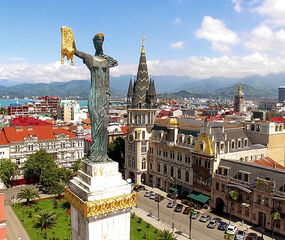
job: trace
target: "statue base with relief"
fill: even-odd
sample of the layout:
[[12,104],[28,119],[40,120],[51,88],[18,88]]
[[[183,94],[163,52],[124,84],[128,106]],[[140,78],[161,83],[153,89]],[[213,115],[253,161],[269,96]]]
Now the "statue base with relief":
[[65,197],[71,205],[71,216],[72,238],[74,240],[130,240],[130,213],[131,207],[135,206],[137,201],[136,193],[131,193],[131,186],[124,180],[118,170],[118,163],[111,161],[98,163],[83,162],[82,170],[78,170],[78,175],[71,180],[68,187],[65,190]]

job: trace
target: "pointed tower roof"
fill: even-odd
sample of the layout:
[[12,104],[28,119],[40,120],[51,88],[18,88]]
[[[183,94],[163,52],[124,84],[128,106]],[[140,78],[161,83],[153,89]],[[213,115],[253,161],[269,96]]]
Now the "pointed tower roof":
[[238,85],[237,92],[242,92],[242,88],[240,82]]
[[129,98],[133,97],[133,88],[132,79],[130,78],[129,86],[128,91],[127,97]]
[[146,97],[147,91],[149,87],[149,79],[147,67],[145,52],[144,46],[144,42],[145,38],[143,36],[142,46],[139,64],[138,68],[137,77],[134,87],[134,94],[132,104],[133,107],[138,107],[140,104],[141,102],[141,107],[144,108],[146,107]]
[[156,91],[154,82],[154,78],[152,81],[152,95],[156,97]]

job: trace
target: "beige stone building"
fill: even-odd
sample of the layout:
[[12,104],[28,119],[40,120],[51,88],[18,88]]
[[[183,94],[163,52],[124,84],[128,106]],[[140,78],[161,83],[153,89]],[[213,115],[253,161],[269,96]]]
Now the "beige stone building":
[[[273,227],[272,214],[277,211],[280,215],[281,219],[277,221],[275,226],[274,231],[285,236],[285,167],[275,163],[272,168],[269,163],[264,160],[259,162],[241,162],[229,160],[221,160],[219,167],[214,175],[213,179],[211,208],[220,213],[224,212],[229,213],[242,219],[246,222],[253,225],[257,225],[270,231]],[[232,201],[229,195],[229,191],[236,191],[238,194],[238,198],[236,201]]]
[[284,166],[285,166],[285,131],[284,122],[264,121],[252,121],[250,122],[246,122],[246,133],[251,140],[252,143],[259,143],[267,147],[267,155],[273,159],[278,163]]

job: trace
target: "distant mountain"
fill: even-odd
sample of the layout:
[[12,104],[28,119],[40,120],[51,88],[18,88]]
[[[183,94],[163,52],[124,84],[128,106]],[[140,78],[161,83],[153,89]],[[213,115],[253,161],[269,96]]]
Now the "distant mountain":
[[[210,92],[206,92],[205,90],[204,94],[202,91],[195,93],[183,90],[180,91],[175,93],[170,93],[160,94],[159,97],[162,98],[183,98],[198,97],[202,98],[221,99],[233,99],[235,93],[237,89],[238,84],[229,87],[217,89],[214,91]],[[271,100],[276,99],[277,93],[277,89],[274,90],[266,89],[255,88],[247,84],[242,84],[242,88],[244,93],[245,93],[245,99],[248,100]]]
[[[190,93],[194,96],[209,96],[212,94],[221,94],[221,97],[230,96],[233,90],[227,89],[239,83],[245,84],[254,88],[253,89],[249,88],[244,89],[245,95],[255,99],[268,98],[277,98],[277,88],[282,85],[285,85],[285,73],[273,74],[265,76],[255,75],[243,78],[234,78],[214,77],[200,80],[185,76],[155,76],[155,83],[157,94],[170,93],[175,93],[176,96],[181,91],[180,95],[186,95]],[[36,83],[26,83],[16,84],[16,82],[4,79],[0,80],[0,97],[10,95],[8,96],[21,98],[31,96],[56,95],[61,97],[78,96],[83,98],[87,98],[90,85],[90,80],[77,80],[66,82]],[[127,92],[130,78],[129,76],[121,76],[119,77],[111,77],[110,82],[112,95],[115,96],[125,97]],[[215,93],[217,90],[226,88],[227,93],[219,91]],[[247,94],[247,90],[252,93]]]

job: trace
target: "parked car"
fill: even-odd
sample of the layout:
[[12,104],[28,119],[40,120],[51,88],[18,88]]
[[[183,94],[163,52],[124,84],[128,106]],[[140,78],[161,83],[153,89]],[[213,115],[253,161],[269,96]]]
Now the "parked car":
[[215,228],[217,224],[217,220],[212,220],[214,219],[210,220],[207,226],[209,228],[214,229]]
[[185,210],[184,208],[183,214],[184,214],[188,215],[190,211],[190,207],[185,207]]
[[257,234],[255,233],[249,233],[246,238],[246,240],[257,240],[258,238]]
[[216,217],[212,219],[217,221],[217,223],[219,223],[223,220],[220,218]]
[[233,235],[235,235],[237,233],[238,229],[236,225],[235,224],[232,224],[228,225],[226,232],[227,233]]
[[155,200],[156,202],[160,202],[164,200],[164,197],[158,194],[157,193]]
[[200,212],[196,211],[192,213],[192,217],[190,218],[194,219],[197,219],[200,214]]
[[145,191],[146,189],[143,185],[139,185],[137,189],[139,191]]
[[150,197],[150,192],[146,191],[148,192],[145,192],[144,197]]
[[217,229],[224,231],[226,230],[228,224],[225,222],[221,221],[219,224]]
[[176,202],[175,200],[170,200],[167,205],[168,208],[173,208],[175,206]]
[[209,215],[202,215],[199,220],[200,222],[204,222],[204,223],[212,219],[211,218]]
[[181,212],[183,208],[183,205],[181,204],[177,204],[174,210],[176,212]]
[[149,199],[154,200],[156,200],[154,199],[158,196],[157,195],[156,193],[150,193]]
[[235,238],[235,240],[244,240],[246,236],[246,232],[241,230],[239,230],[236,235]]

